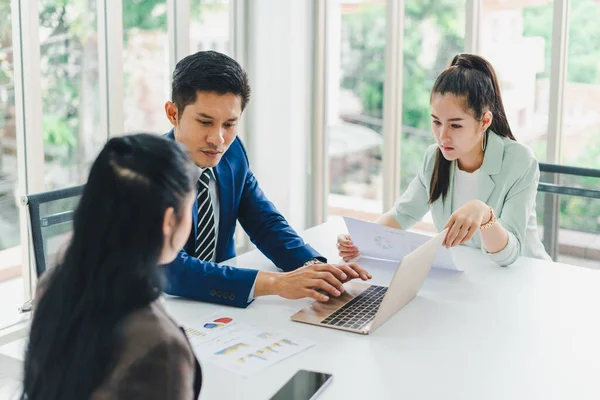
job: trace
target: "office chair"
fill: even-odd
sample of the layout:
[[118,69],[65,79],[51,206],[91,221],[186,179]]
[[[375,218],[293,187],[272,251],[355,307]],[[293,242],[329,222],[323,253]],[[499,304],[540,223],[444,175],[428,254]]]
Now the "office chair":
[[542,173],[542,177],[538,186],[538,192],[541,192],[552,195],[546,197],[544,203],[544,222],[543,220],[544,234],[543,243],[553,260],[556,260],[558,254],[559,206],[558,195],[564,195],[600,199],[600,190],[571,186],[560,183],[560,177],[566,175],[593,178],[600,178],[600,170],[544,163],[539,163],[540,172]]
[[[22,203],[27,206],[28,226],[31,233],[31,239],[33,247],[33,260],[38,280],[44,272],[54,266],[59,252],[63,251],[70,238],[72,231],[73,216],[83,190],[83,185],[69,188],[28,195],[22,198]],[[23,312],[31,311],[31,300],[19,309]]]

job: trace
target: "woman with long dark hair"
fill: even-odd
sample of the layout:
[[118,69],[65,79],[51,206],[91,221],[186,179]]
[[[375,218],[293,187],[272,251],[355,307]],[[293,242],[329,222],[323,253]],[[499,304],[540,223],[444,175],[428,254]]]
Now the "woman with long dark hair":
[[[409,229],[431,209],[434,224],[438,230],[449,229],[444,241],[446,248],[464,244],[482,249],[493,260],[501,266],[512,264],[520,255],[550,260],[538,235],[535,208],[535,200],[539,178],[538,162],[530,149],[515,140],[507,119],[496,74],[490,63],[477,55],[461,54],[454,57],[451,63],[436,80],[431,93],[430,104],[433,132],[436,143],[427,150],[421,170],[391,210],[377,219],[377,223],[399,229]],[[360,254],[347,235],[339,235],[338,251],[346,261]]]
[[197,172],[185,151],[174,142],[157,136],[142,134],[110,139],[93,164],[74,217],[73,236],[64,254],[55,267],[45,273],[40,280],[25,363],[23,399],[33,400],[106,399],[197,399],[201,382],[200,369],[185,335],[169,316],[160,301],[161,283],[159,266],[171,262],[186,242],[191,228],[190,210],[195,199],[194,183]]

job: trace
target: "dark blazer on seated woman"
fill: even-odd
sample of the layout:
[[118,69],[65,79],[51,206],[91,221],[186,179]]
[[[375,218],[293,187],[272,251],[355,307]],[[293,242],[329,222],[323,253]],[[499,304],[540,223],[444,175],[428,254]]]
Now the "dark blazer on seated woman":
[[92,400],[125,399],[134,399],[160,400],[164,399],[185,400],[198,398],[201,384],[201,372],[199,364],[184,333],[168,315],[161,301],[158,300],[148,306],[133,313],[127,317],[123,327],[123,342],[118,361],[109,377],[93,394]]
[[161,302],[164,277],[160,266],[173,261],[188,238],[192,221],[189,211],[195,199],[195,185],[197,170],[184,149],[173,141],[155,135],[134,135],[110,139],[93,164],[73,219],[73,234],[66,249],[52,269],[46,271],[39,281],[24,367],[22,400],[192,400],[198,398],[201,384],[200,367],[183,331],[169,316]]
[[[134,399],[161,400],[165,399],[182,400],[198,399],[202,381],[201,369],[184,332],[168,314],[163,304],[162,297],[147,306],[128,315],[122,325],[122,337],[116,361],[111,372],[91,396],[91,400]],[[41,299],[46,285],[53,272],[49,270],[38,284],[36,299]]]

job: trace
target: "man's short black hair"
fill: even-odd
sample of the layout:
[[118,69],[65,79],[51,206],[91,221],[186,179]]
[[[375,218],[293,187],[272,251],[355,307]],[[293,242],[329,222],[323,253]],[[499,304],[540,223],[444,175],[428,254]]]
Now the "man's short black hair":
[[250,99],[250,88],[247,75],[240,65],[233,59],[224,54],[213,51],[201,51],[184,58],[178,62],[173,73],[172,86],[172,101],[177,107],[180,117],[187,105],[195,103],[198,91],[213,92],[223,95],[228,94],[234,94],[241,98],[242,112]]

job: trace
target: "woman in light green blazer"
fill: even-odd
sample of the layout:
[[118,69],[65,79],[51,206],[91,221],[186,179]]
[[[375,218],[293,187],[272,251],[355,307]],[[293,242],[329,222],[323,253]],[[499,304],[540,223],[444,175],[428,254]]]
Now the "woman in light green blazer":
[[[437,79],[433,87],[430,102],[433,132],[436,143],[427,149],[422,168],[392,209],[378,218],[377,223],[399,229],[409,229],[430,210],[437,230],[449,229],[443,244],[448,248],[462,244],[479,248],[501,267],[512,264],[520,255],[550,260],[538,236],[535,208],[535,200],[539,178],[538,162],[530,149],[515,140],[507,120],[495,71],[485,59],[476,55],[462,54],[454,57],[450,65]],[[344,261],[358,256],[359,252],[347,235],[339,235],[338,250]]]

